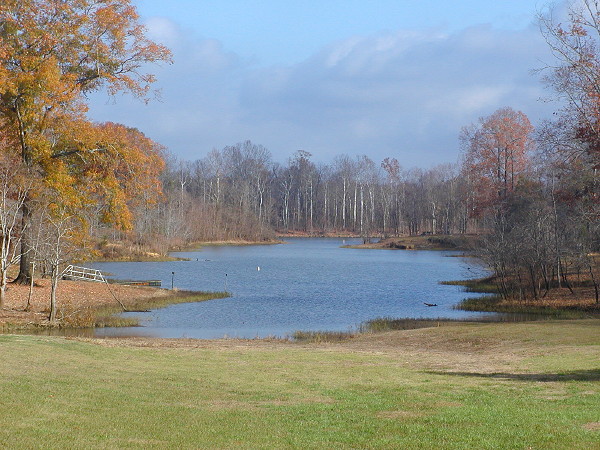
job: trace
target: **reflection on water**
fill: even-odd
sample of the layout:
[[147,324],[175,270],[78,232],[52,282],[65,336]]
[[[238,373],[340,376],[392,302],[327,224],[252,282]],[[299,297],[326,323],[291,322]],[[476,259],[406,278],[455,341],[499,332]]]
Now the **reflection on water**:
[[[95,263],[94,267],[113,274],[118,279],[161,279],[163,286],[170,287],[172,282],[178,288],[188,290],[219,291],[226,290],[232,293],[232,297],[199,303],[181,304],[145,313],[124,313],[140,319],[141,327],[107,328],[94,330],[94,336],[134,336],[206,338],[237,337],[249,338],[273,336],[285,337],[298,330],[313,331],[349,331],[367,320],[379,317],[474,319],[495,316],[489,313],[477,313],[454,310],[453,306],[466,297],[482,295],[465,293],[461,286],[441,285],[440,281],[482,277],[486,272],[468,258],[449,258],[450,252],[341,249],[343,239],[320,239],[296,238],[283,245],[206,247],[200,251],[175,254],[189,259],[189,261],[128,263]],[[348,245],[359,241],[346,239]],[[425,303],[439,305],[428,308]]]

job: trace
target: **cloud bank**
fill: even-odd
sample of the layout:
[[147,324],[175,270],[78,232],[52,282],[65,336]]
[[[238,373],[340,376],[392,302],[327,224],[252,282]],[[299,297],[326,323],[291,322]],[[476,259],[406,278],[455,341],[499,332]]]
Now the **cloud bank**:
[[174,51],[175,64],[153,70],[157,75],[163,100],[146,105],[124,96],[109,102],[104,94],[92,97],[91,117],[97,121],[112,120],[136,127],[183,159],[199,159],[212,149],[249,139],[268,148],[281,163],[298,149],[311,152],[315,161],[330,162],[336,154],[367,155],[378,162],[387,156],[397,158],[405,167],[424,166],[457,161],[459,128],[506,105],[525,112],[534,123],[549,116],[555,105],[538,101],[547,94],[533,71],[550,58],[546,45],[535,26],[519,31],[503,31],[482,25],[449,34],[441,30],[399,31],[369,36],[356,36],[331,44],[310,58],[295,65],[262,67],[227,50],[216,40],[200,40],[165,19],[155,18],[147,23],[151,38],[164,43]]

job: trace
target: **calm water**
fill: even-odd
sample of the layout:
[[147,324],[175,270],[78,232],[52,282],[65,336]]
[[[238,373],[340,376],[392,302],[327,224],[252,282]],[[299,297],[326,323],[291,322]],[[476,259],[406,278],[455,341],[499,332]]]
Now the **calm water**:
[[[379,317],[442,318],[476,318],[484,315],[453,310],[452,306],[471,294],[465,293],[461,287],[440,285],[440,281],[479,277],[485,273],[468,259],[448,257],[450,252],[342,249],[340,245],[358,243],[357,240],[297,238],[283,245],[206,247],[201,251],[173,254],[192,260],[188,261],[136,263],[95,263],[94,267],[113,274],[114,278],[131,279],[161,279],[163,287],[171,287],[172,280],[176,288],[188,290],[221,291],[228,290],[233,297],[205,302],[175,305],[147,313],[126,313],[140,318],[142,327],[98,329],[96,336],[136,335],[175,338],[199,338],[288,336],[296,330],[314,330],[345,331],[356,327],[363,321]],[[438,307],[426,307],[423,302],[436,303]]]

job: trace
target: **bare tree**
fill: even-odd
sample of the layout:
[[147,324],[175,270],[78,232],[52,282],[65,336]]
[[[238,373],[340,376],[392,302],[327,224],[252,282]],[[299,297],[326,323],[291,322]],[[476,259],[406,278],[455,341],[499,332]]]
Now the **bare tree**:
[[8,270],[12,266],[19,263],[21,254],[19,246],[23,230],[21,227],[21,211],[28,194],[31,185],[20,178],[14,171],[14,167],[9,167],[5,164],[0,165],[0,280],[0,308],[4,306]]
[[538,17],[541,31],[556,60],[541,69],[545,74],[544,81],[553,91],[564,106],[552,126],[557,130],[553,135],[563,138],[554,142],[554,151],[561,153],[568,159],[575,158],[589,159],[592,166],[600,167],[600,2],[595,0],[568,1],[566,18],[560,16],[556,9],[550,8]]
[[56,323],[57,304],[56,297],[58,285],[61,274],[61,269],[63,265],[77,255],[81,253],[83,249],[82,245],[77,245],[78,232],[82,225],[80,221],[76,216],[69,214],[66,210],[50,205],[41,218],[44,231],[39,246],[39,256],[47,265],[50,269],[51,281],[51,291],[49,321],[53,324]]

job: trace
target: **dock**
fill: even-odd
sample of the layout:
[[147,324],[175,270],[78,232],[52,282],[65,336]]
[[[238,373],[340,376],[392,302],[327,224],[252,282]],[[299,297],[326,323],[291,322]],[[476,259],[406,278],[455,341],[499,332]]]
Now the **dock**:
[[70,265],[61,273],[62,279],[82,281],[100,282],[119,285],[139,286],[160,287],[162,283],[161,280],[119,280],[107,279],[103,273],[99,270],[78,266]]

